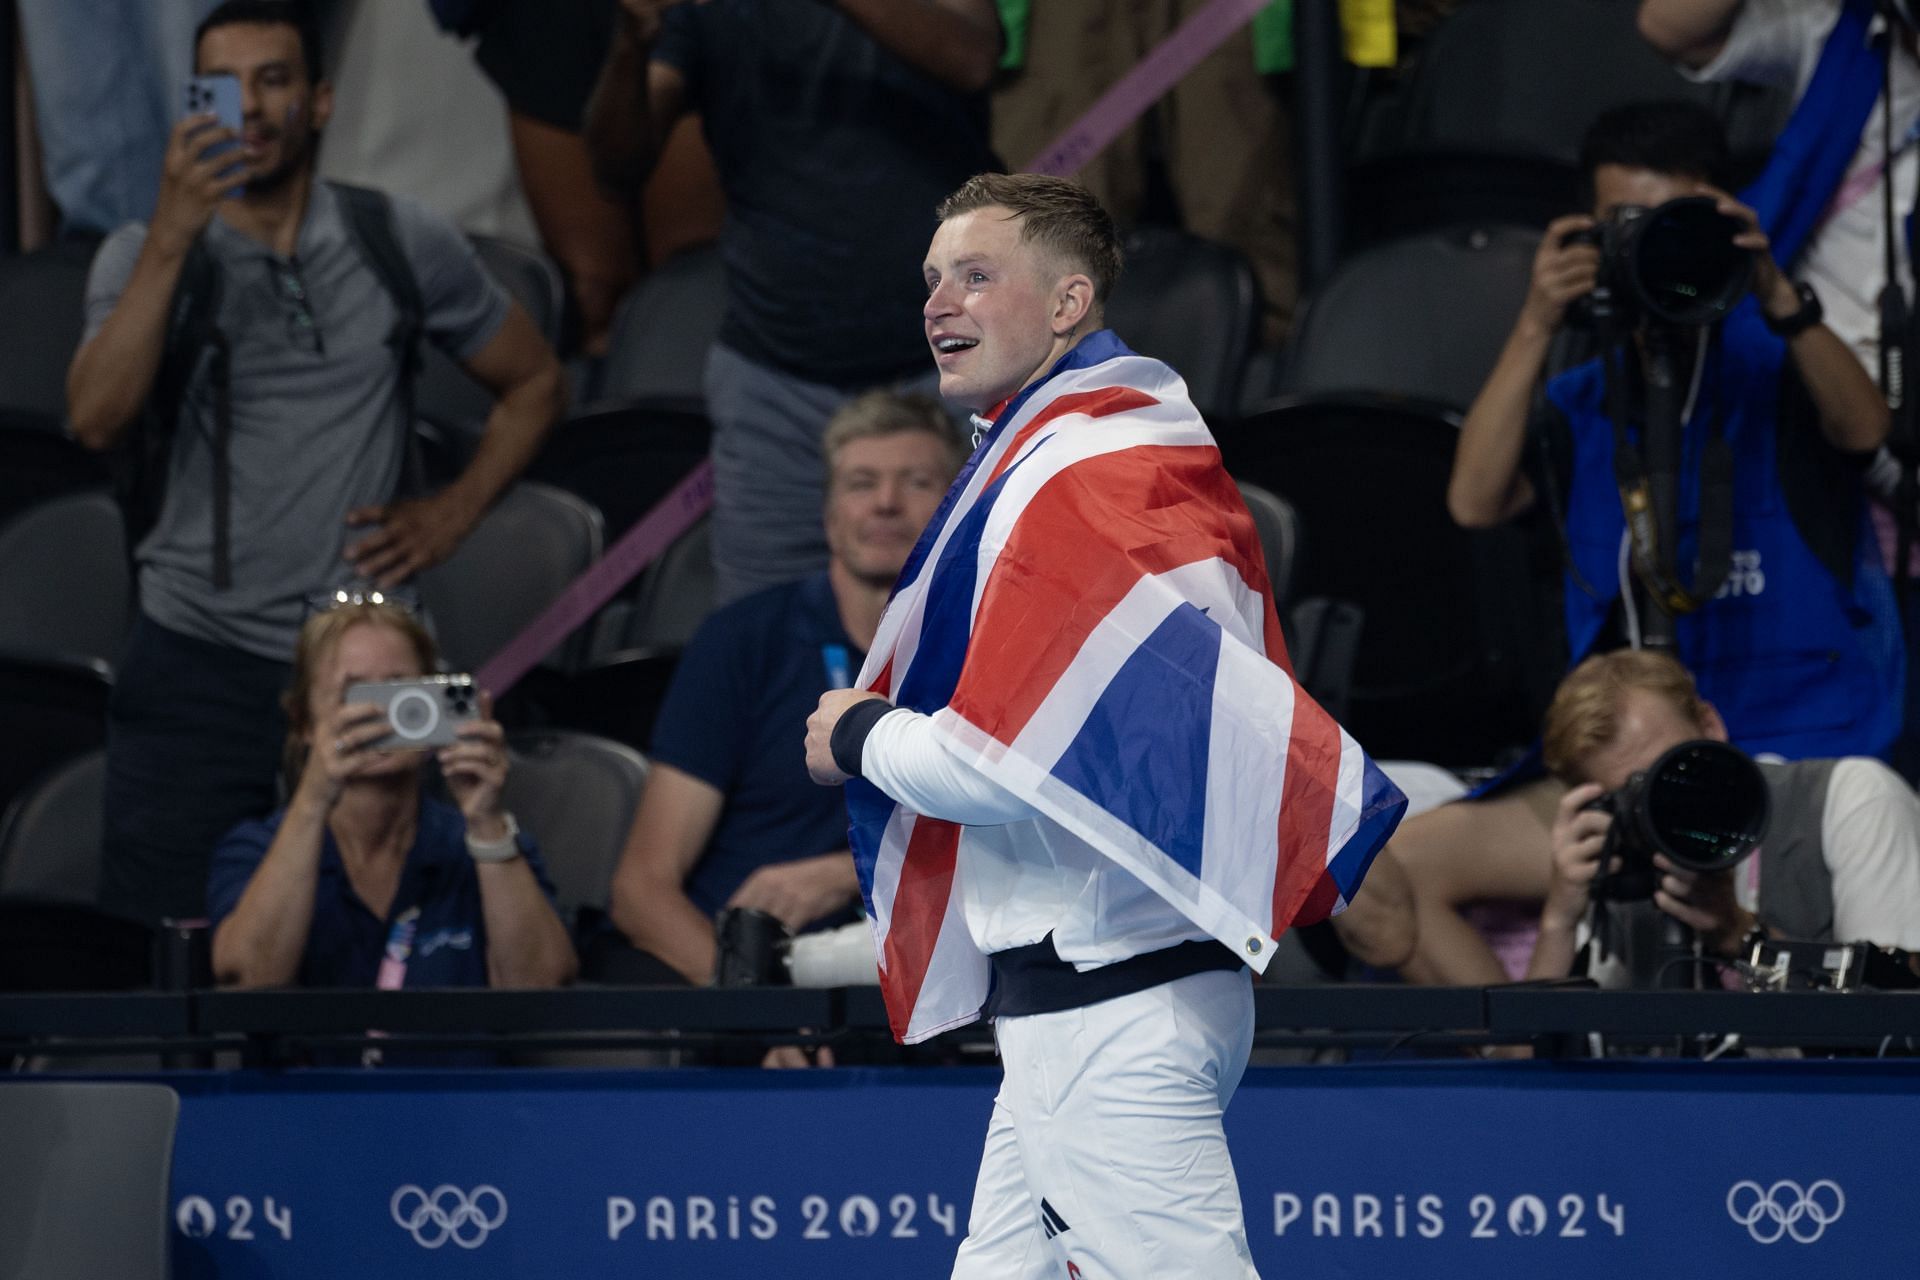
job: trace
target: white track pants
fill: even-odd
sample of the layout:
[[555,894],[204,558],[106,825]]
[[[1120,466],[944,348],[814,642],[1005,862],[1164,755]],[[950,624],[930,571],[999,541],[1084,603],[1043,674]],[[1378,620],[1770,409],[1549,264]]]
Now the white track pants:
[[1251,982],[1246,972],[1213,971],[1194,975],[1086,1008],[997,1020],[995,1029],[1005,1075],[992,1113],[968,1226],[951,1276],[961,1280],[1258,1280],[1246,1242],[1239,1192],[1221,1122],[1247,1062],[1253,1029]]

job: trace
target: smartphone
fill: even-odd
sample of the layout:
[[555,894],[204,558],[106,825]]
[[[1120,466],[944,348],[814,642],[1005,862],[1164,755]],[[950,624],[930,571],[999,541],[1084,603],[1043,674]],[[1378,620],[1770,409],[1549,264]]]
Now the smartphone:
[[427,676],[383,682],[356,683],[346,688],[345,703],[375,703],[384,709],[391,732],[369,745],[376,750],[401,750],[447,746],[456,741],[458,726],[480,719],[479,699],[471,675],[465,673]]
[[[244,130],[242,87],[237,76],[230,74],[194,75],[187,80],[184,92],[184,111],[188,116],[212,113],[218,124],[238,135]],[[240,150],[237,135],[235,140],[210,149],[209,157]],[[226,193],[234,198],[243,194],[243,187],[235,186]],[[236,156],[235,171],[242,167],[240,159]]]

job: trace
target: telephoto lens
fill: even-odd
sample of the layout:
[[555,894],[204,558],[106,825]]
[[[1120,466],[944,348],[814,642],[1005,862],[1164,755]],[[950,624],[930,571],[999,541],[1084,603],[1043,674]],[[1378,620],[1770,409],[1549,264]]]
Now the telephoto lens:
[[1681,868],[1698,873],[1723,872],[1736,866],[1757,848],[1766,831],[1771,806],[1765,777],[1747,754],[1726,743],[1699,738],[1670,748],[1647,770],[1634,774],[1620,790],[1593,803],[1614,815],[1594,894],[1617,902],[1650,898],[1657,878],[1652,856],[1661,852]]

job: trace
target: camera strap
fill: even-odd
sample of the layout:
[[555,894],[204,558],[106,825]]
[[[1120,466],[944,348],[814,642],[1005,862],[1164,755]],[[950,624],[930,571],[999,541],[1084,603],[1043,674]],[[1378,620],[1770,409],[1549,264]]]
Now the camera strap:
[[[1671,448],[1644,448],[1650,433],[1644,429],[1638,441],[1631,432],[1627,385],[1622,358],[1625,343],[1608,332],[1604,347],[1606,402],[1614,433],[1614,466],[1636,574],[1655,602],[1672,617],[1694,612],[1715,596],[1731,569],[1733,499],[1733,457],[1726,437],[1721,395],[1716,392],[1701,461],[1698,519],[1699,541],[1691,583],[1681,581],[1674,557],[1673,537],[1662,536],[1662,521],[1677,521],[1677,512],[1662,512],[1660,496],[1678,494],[1679,441],[1691,415],[1682,408]],[[1702,373],[1716,343],[1697,355]]]
[[1894,194],[1893,92],[1897,26],[1889,19],[1880,39],[1882,59],[1881,187],[1885,282],[1878,301],[1880,332],[1879,357],[1880,386],[1888,402],[1891,418],[1888,447],[1899,468],[1894,498],[1896,541],[1894,587],[1903,608],[1911,589],[1909,580],[1913,542],[1920,534],[1920,439],[1908,375],[1915,349],[1913,316],[1899,270],[1896,237],[1912,228],[1913,213],[1903,229],[1897,217]]

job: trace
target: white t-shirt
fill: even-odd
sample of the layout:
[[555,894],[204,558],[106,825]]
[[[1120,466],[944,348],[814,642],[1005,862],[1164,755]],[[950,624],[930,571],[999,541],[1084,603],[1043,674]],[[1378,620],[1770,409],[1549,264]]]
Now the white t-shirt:
[[[1870,757],[1847,757],[1836,762],[1829,781],[1821,828],[1823,854],[1832,884],[1834,939],[1841,942],[1865,942],[1920,951],[1920,797],[1888,766]],[[1751,857],[1736,871],[1736,896],[1742,906],[1752,912],[1758,903],[1761,857]]]
[[[1877,171],[1882,161],[1882,120],[1886,106],[1885,95],[1875,106],[1841,190],[1861,193],[1843,208],[1832,210],[1797,263],[1781,265],[1795,277],[1813,285],[1823,304],[1826,324],[1853,350],[1871,376],[1879,377],[1878,295],[1886,282],[1882,183],[1858,186],[1855,179]],[[1841,14],[1841,0],[1744,0],[1721,54],[1703,69],[1682,71],[1702,82],[1736,80],[1788,89],[1798,102],[1812,78],[1827,39]],[[1893,66],[1893,125],[1896,148],[1920,120],[1920,63],[1898,46]],[[1920,148],[1910,141],[1896,156],[1893,168],[1896,219],[1903,225],[1920,183]],[[1895,236],[1898,262],[1910,291],[1912,271],[1904,233]]]

